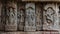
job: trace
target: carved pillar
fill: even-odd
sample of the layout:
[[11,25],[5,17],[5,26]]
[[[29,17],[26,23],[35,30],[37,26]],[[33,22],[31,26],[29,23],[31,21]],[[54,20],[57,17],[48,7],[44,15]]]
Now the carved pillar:
[[25,12],[24,5],[22,4],[18,4],[18,8],[17,15],[18,20],[17,18],[18,24],[18,29],[22,31],[24,30],[24,23],[25,25],[24,20]]
[[10,2],[9,0],[6,5],[6,21],[5,30],[8,31],[16,31],[17,29],[17,4],[13,2],[15,1]]
[[25,22],[25,26],[24,31],[36,31],[36,27],[35,24],[36,26],[35,21],[35,4],[33,3],[28,3],[25,5],[26,13],[25,11],[26,15]]
[[41,5],[40,4],[36,4],[36,28],[37,30],[41,30],[42,26],[42,21],[41,23],[42,19],[41,21],[42,17],[41,10]]

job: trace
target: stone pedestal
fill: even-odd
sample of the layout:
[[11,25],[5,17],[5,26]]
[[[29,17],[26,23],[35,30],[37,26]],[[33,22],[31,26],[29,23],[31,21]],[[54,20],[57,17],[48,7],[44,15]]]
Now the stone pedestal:
[[35,4],[33,3],[27,3],[25,6],[26,11],[25,14],[26,12],[25,24],[24,31],[36,31],[36,28],[35,17],[36,19],[35,14]]

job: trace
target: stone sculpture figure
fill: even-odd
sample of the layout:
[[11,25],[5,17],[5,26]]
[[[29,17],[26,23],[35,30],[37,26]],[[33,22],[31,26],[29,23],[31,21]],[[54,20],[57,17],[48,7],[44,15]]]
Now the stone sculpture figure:
[[43,29],[50,30],[51,30],[54,25],[54,24],[55,18],[54,20],[55,17],[54,16],[55,12],[53,8],[52,7],[48,7],[45,11],[44,16],[44,24]]
[[7,16],[6,14],[7,18],[7,23],[5,23],[9,25],[14,24],[15,13],[13,8],[9,8],[7,12]]
[[17,15],[18,18],[19,30],[23,31],[24,29],[24,20],[25,10],[22,8],[21,7],[17,14],[18,16]]
[[[9,2],[5,5],[7,5],[6,8],[6,22],[5,27],[5,31],[16,31],[17,29],[17,8],[15,3],[13,2]],[[10,5],[9,6],[9,4],[10,4]]]
[[20,22],[24,22],[24,9],[23,9],[21,10],[20,11]]
[[36,29],[37,31],[41,30],[42,26],[42,21],[41,23],[42,19],[41,21],[42,17],[41,9],[41,5],[36,5]]
[[55,13],[53,9],[50,7],[48,7],[46,13],[46,19],[48,24],[54,24],[54,13]]
[[[35,31],[36,30],[35,21],[35,5],[31,3],[32,4],[31,6],[28,2],[28,4],[26,4],[26,18],[25,23],[25,27],[24,31]],[[30,6],[29,7],[29,5],[30,5]]]

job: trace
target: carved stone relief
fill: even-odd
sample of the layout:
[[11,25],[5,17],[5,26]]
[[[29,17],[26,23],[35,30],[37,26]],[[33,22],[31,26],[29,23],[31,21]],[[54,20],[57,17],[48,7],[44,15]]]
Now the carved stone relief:
[[15,23],[14,19],[15,17],[15,13],[13,8],[8,8],[10,9],[6,9],[8,10],[7,13],[7,18],[6,22],[8,23],[5,24],[9,25],[13,25]]
[[35,4],[33,3],[27,3],[25,7],[26,9],[26,13],[25,11],[26,15],[25,26],[24,31],[35,31],[36,29],[36,28],[35,24],[36,26],[35,21]]
[[41,10],[41,6],[40,5],[36,5],[36,28],[37,30],[41,30],[42,25],[41,18],[42,20],[41,16],[42,18]]
[[[11,6],[7,5],[6,8],[6,21],[5,30],[8,31],[16,31],[17,29],[17,9],[15,8],[17,8],[15,3],[15,5],[12,4],[15,2],[11,3]],[[14,5],[15,7],[13,7]],[[9,3],[8,2],[8,4],[9,4]]]
[[54,18],[53,20],[54,16],[54,12],[55,13],[53,9],[51,8],[53,7],[48,7],[46,11],[46,15],[44,16],[46,16],[46,20],[48,24],[54,24]]
[[[43,29],[46,30],[52,30],[55,22],[55,12],[56,12],[52,6],[47,5],[46,7],[47,7],[44,11],[43,14],[44,20],[44,24]],[[49,6],[50,7],[48,7],[48,6]],[[45,28],[45,26],[46,26],[46,27]]]
[[17,16],[18,20],[18,29],[22,31],[24,30],[24,23],[25,25],[24,21],[25,15],[25,10],[23,5],[19,5],[18,8]]

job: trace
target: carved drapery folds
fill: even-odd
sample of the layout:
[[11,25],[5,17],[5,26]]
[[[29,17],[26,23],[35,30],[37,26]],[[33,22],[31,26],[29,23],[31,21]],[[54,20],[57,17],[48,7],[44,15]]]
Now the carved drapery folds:
[[16,31],[17,29],[17,7],[15,3],[13,2],[9,2],[5,5],[7,5],[6,8],[6,21],[5,30],[8,31]]
[[42,22],[41,21],[42,17],[41,10],[41,5],[36,5],[36,28],[37,30],[41,30],[42,26]]
[[19,30],[23,31],[24,29],[25,19],[24,21],[25,17],[25,12],[24,5],[20,4],[18,6],[17,16],[18,28]]
[[25,24],[24,32],[25,31],[35,31],[36,30],[35,21],[35,4],[33,3],[27,3],[25,6],[26,10],[25,14],[26,12]]

